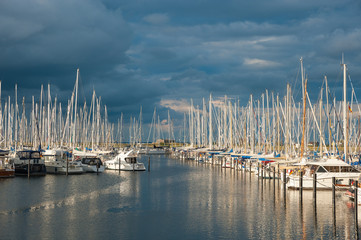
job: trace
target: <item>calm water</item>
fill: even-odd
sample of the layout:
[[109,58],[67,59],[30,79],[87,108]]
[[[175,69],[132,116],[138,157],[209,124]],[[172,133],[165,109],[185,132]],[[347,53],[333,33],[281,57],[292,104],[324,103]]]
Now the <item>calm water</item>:
[[[165,157],[151,157],[151,172],[126,172],[108,171],[102,174],[87,174],[71,176],[49,176],[29,179],[20,177],[10,179],[0,180],[0,219],[1,239],[210,239],[356,239],[354,220],[354,208],[341,192],[337,194],[336,219],[332,212],[332,192],[318,192],[316,215],[312,199],[312,191],[305,191],[302,205],[300,204],[298,191],[287,191],[285,200],[281,183],[276,180],[274,189],[273,180],[258,181],[257,177],[227,169],[186,161],[169,159]],[[147,166],[147,161],[144,157],[143,161]]]

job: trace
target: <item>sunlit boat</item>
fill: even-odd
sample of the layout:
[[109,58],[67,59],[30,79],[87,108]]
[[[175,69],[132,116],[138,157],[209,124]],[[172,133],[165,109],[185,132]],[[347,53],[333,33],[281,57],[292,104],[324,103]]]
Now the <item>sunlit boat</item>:
[[105,167],[108,169],[116,170],[131,171],[142,171],[146,170],[144,164],[137,161],[137,157],[133,154],[133,151],[129,151],[127,152],[121,152],[111,160],[105,161]]
[[75,161],[76,162],[81,163],[81,165],[83,169],[84,172],[99,173],[104,172],[105,167],[104,166],[102,163],[101,159],[97,157],[84,157],[79,160]]
[[332,189],[332,178],[335,177],[336,179],[336,185],[340,187],[347,187],[350,179],[357,179],[360,175],[360,171],[343,161],[335,158],[332,158],[325,161],[307,162],[298,164],[300,167],[298,171],[296,170],[289,174],[287,181],[287,187],[291,189],[300,189],[300,177],[299,173],[302,171],[304,174],[302,178],[302,189],[313,189],[313,178],[314,174],[317,174],[317,189]]
[[44,158],[47,171],[47,173],[58,174],[81,174],[84,172],[81,163],[73,161],[69,161],[67,155],[68,154],[61,149],[48,149],[43,152],[43,158]]

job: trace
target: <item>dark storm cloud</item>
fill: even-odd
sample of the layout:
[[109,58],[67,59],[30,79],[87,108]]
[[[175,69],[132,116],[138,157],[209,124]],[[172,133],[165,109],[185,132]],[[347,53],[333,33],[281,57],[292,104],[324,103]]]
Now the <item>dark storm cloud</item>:
[[111,120],[116,120],[122,111],[126,116],[137,116],[142,105],[145,122],[150,122],[155,107],[165,109],[185,109],[171,106],[172,100],[194,99],[198,103],[211,93],[216,97],[227,95],[240,100],[241,105],[246,105],[250,94],[258,97],[267,89],[271,92],[284,94],[287,82],[291,84],[295,92],[299,91],[300,78],[299,71],[299,60],[302,55],[310,87],[310,96],[317,98],[325,74],[335,89],[341,88],[339,64],[343,53],[356,89],[361,85],[361,51],[360,2],[353,0],[342,1],[330,0],[315,1],[311,0],[301,1],[278,0],[274,1],[177,1],[161,0],[147,1],[143,0],[125,1],[104,0],[76,1],[16,0],[0,2],[0,75],[4,93],[13,94],[14,83],[18,82],[20,95],[39,95],[41,84],[51,83],[52,96],[66,101],[74,87],[76,68],[80,68],[81,77],[80,88],[80,98],[90,101],[93,88],[107,106]]

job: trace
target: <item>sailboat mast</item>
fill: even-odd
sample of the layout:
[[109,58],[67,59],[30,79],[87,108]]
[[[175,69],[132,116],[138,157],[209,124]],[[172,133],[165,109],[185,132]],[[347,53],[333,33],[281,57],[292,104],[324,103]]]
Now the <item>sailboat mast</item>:
[[346,97],[346,89],[347,85],[346,78],[346,64],[342,63],[343,67],[343,98],[344,96],[343,103],[343,122],[344,142],[344,146],[345,162],[347,162],[347,133],[347,114]]
[[75,146],[76,131],[77,115],[77,103],[78,87],[78,81],[79,73],[79,69],[77,69],[76,83],[75,88],[75,98],[74,113],[74,117],[73,134],[73,140],[72,138],[73,144],[73,149]]

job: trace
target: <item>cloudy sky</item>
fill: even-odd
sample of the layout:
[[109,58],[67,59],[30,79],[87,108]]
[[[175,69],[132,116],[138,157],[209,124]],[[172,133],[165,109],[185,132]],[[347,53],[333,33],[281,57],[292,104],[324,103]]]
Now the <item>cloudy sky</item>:
[[329,84],[337,96],[342,86],[340,61],[343,52],[357,95],[361,86],[361,2],[356,0],[306,0],[302,1],[290,0],[225,1],[185,0],[181,1],[165,0],[134,0],[130,1],[114,0],[63,0],[59,1],[37,0],[1,0],[0,5],[0,78],[2,82],[2,97],[13,95],[14,84],[18,84],[18,96],[25,96],[30,103],[32,94],[39,99],[41,84],[51,84],[51,95],[65,102],[69,98],[75,82],[76,69],[80,68],[80,98],[90,101],[93,88],[107,106],[112,120],[119,118],[122,111],[126,117],[138,115],[141,105],[145,122],[151,121],[154,106],[166,117],[167,107],[176,116],[174,109],[181,109],[192,97],[196,103],[211,93],[216,97],[227,95],[238,100],[245,106],[251,93],[257,98],[266,90],[284,95],[287,82],[291,84],[295,93],[300,90],[299,63],[300,56],[304,58],[304,64],[309,81],[310,95],[316,100],[325,74],[329,78]]

